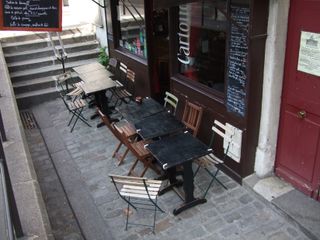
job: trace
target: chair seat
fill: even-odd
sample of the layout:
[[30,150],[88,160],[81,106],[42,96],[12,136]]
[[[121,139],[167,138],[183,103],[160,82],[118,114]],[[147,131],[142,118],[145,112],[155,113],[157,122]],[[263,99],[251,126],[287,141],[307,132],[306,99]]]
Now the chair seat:
[[125,137],[130,138],[136,135],[136,130],[130,123],[126,123],[123,125],[119,126],[116,124],[114,125],[117,129],[119,132],[124,133]]
[[120,98],[123,98],[132,97],[132,94],[127,91],[126,89],[122,88],[117,88],[114,90],[116,95]]
[[84,81],[82,81],[72,84],[75,86],[73,87],[80,88],[84,83]]
[[144,146],[146,143],[145,141],[139,141],[137,142],[133,142],[131,145],[134,149],[140,156],[142,158],[144,158],[152,155],[151,154]]
[[205,168],[215,165],[224,163],[223,161],[212,153],[207,155],[206,155],[197,159],[196,161],[195,159],[195,163],[202,167],[206,167]]
[[71,109],[69,110],[74,110],[82,108],[86,106],[86,104],[84,100],[80,99],[76,99],[76,100],[72,102],[68,102],[68,107]]
[[147,191],[146,189],[144,186],[126,185],[123,185],[122,189],[120,190],[120,194],[123,196],[130,197],[148,199],[150,195],[151,200],[152,199],[156,199],[157,196],[160,188],[161,186],[161,182],[160,180],[159,184],[153,184],[149,186],[147,186]]
[[76,88],[72,91],[67,94],[69,96],[78,96],[82,94],[83,92],[82,88],[78,87]]

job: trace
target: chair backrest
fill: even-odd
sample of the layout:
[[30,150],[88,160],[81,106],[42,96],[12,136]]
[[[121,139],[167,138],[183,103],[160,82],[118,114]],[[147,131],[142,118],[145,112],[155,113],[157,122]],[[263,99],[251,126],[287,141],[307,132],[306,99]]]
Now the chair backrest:
[[103,113],[102,112],[98,107],[97,110],[97,111],[103,122],[106,126],[113,134],[118,140],[122,142],[121,133],[116,129],[114,124],[110,122],[108,117]]
[[187,100],[186,101],[182,119],[182,123],[187,127],[185,128],[192,130],[193,137],[194,136],[196,136],[198,132],[200,125],[203,113],[203,109],[202,107],[192,103]]
[[[157,180],[153,180],[142,177],[121,176],[117,175],[111,175],[113,174],[109,175],[119,194],[123,196],[130,196],[138,198],[148,198],[153,199],[157,196],[161,186],[162,182],[163,181]],[[126,186],[125,188],[120,189],[117,185]]]
[[164,107],[167,108],[168,108],[168,105],[170,105],[169,107],[172,109],[168,109],[173,113],[171,114],[175,115],[178,103],[178,98],[174,95],[171,93],[166,91],[165,93],[164,102]]
[[72,79],[72,73],[69,71],[66,72],[61,74],[60,74],[56,76],[53,76],[54,82],[55,80],[55,85],[58,92],[59,92],[63,91],[66,95],[67,92],[64,86],[63,85],[67,80]]
[[131,93],[133,97],[134,95],[135,97],[135,72],[130,69],[127,69],[127,76],[126,74],[127,82],[126,87],[127,91]]
[[212,127],[212,131],[213,131],[209,146],[211,148],[213,147],[214,139],[216,135],[220,136],[224,141],[225,142],[227,142],[227,145],[224,152],[224,159],[228,153],[230,146],[232,142],[232,137],[234,134],[234,132],[230,132],[232,131],[228,129],[225,124],[223,124],[217,120],[216,121],[215,119],[214,124]]
[[119,82],[125,86],[127,85],[127,65],[121,62],[120,61],[119,72]]

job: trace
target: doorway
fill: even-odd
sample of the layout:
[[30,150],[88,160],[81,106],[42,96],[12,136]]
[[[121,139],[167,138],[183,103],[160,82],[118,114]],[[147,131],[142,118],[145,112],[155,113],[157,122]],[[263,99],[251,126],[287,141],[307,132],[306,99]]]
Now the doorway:
[[280,121],[275,171],[277,175],[294,185],[296,188],[319,201],[320,177],[320,24],[320,2],[309,0],[292,0],[290,8],[285,68]]
[[163,99],[165,92],[170,90],[170,84],[169,61],[169,46],[168,13],[168,9],[158,9],[153,11],[153,40],[152,63],[153,69],[152,73],[153,85],[153,94],[154,98],[161,102]]

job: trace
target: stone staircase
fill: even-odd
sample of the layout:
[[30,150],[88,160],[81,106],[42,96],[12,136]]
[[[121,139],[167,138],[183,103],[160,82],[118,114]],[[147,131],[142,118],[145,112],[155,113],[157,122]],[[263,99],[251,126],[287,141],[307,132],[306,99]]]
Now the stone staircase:
[[[52,76],[60,74],[63,72],[61,63],[56,58],[53,53],[52,47],[46,33],[34,33],[32,34],[2,38],[1,42],[11,79],[17,102],[20,109],[27,108],[38,103],[56,98],[58,96]],[[99,45],[95,35],[95,28],[91,25],[84,25],[65,30],[60,34],[66,51],[68,55],[65,64],[66,71],[74,67],[94,61],[97,61],[99,50]],[[56,46],[59,45],[57,37],[53,34],[53,40]]]

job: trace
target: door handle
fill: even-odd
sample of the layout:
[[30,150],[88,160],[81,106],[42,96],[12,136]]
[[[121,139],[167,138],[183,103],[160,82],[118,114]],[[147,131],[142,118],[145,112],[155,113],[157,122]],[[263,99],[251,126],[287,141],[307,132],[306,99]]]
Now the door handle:
[[306,111],[305,110],[301,110],[297,112],[297,114],[298,118],[302,119],[306,118]]

